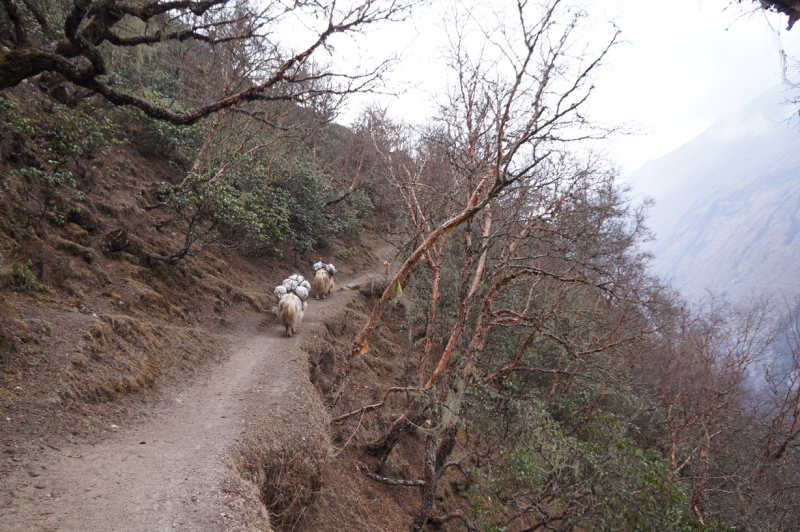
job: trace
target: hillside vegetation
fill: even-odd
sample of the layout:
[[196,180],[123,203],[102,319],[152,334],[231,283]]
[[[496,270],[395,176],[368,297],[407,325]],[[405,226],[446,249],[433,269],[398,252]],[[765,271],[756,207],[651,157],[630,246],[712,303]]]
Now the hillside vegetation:
[[[287,428],[282,448],[254,429],[232,453],[230,464],[268,511],[277,530],[446,530],[489,531],[598,530],[797,530],[800,501],[800,305],[755,299],[736,305],[719,298],[693,309],[648,269],[646,206],[632,206],[611,165],[582,144],[608,135],[583,115],[595,72],[619,38],[612,27],[604,44],[583,42],[584,12],[560,1],[521,3],[510,17],[490,11],[456,12],[450,64],[457,80],[430,123],[412,129],[378,108],[365,109],[350,128],[335,124],[337,112],[350,93],[379,87],[384,65],[345,74],[312,60],[335,33],[358,33],[370,24],[403,19],[414,3],[369,1],[333,5],[299,2],[291,7],[219,0],[185,3],[5,0],[0,21],[0,74],[13,71],[0,95],[0,273],[0,409],[7,420],[0,428],[5,448],[96,436],[144,390],[224,353],[221,335],[243,315],[272,308],[271,288],[293,269],[304,271],[319,257],[356,271],[372,259],[358,232],[369,226],[398,250],[382,282],[361,287],[361,296],[343,315],[329,321],[325,335],[304,344],[316,396],[299,405],[324,426],[308,442]],[[309,49],[287,54],[270,30],[292,15],[323,22]]]

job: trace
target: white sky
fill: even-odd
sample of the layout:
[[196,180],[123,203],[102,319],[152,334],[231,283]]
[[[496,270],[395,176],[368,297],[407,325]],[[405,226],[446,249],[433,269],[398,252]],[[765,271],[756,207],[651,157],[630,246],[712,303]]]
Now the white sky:
[[639,124],[648,134],[614,140],[611,150],[626,171],[632,171],[646,162],[668,153],[703,131],[719,118],[739,108],[782,80],[778,40],[790,54],[800,51],[800,31],[775,33],[771,26],[783,30],[787,21],[773,16],[767,17],[762,13],[743,18],[736,5],[723,12],[728,3],[724,0],[673,0],[662,2],[627,0],[595,2],[607,6],[606,13],[615,17],[628,44],[618,47],[598,83],[598,93],[595,102],[597,116],[609,121],[616,117]]
[[[591,115],[605,124],[623,123],[640,129],[641,134],[616,137],[608,145],[608,154],[626,173],[671,151],[701,132],[722,116],[739,108],[782,79],[778,40],[789,53],[800,53],[800,25],[790,33],[783,31],[777,36],[772,27],[785,28],[786,19],[760,13],[742,18],[739,6],[729,6],[729,0],[585,0],[585,6],[592,14],[591,22],[599,35],[608,35],[611,20],[621,29],[623,42],[612,51],[596,81],[597,90],[591,104]],[[447,45],[443,19],[454,0],[437,0],[431,6],[418,9],[410,21],[378,28],[356,41],[333,37],[330,42],[336,49],[333,59],[346,56],[351,67],[354,53],[365,63],[397,53],[402,56],[388,87],[404,90],[398,97],[363,96],[355,99],[341,119],[346,122],[356,114],[359,107],[375,99],[388,108],[392,116],[420,124],[434,114],[436,94],[447,85],[446,71],[442,61]],[[490,0],[499,4],[505,0]]]

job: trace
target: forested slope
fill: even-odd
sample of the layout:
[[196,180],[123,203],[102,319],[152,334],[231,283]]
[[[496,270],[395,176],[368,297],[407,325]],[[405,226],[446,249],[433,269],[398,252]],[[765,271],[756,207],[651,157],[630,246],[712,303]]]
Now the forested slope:
[[[378,90],[386,63],[343,73],[317,58],[335,36],[410,16],[411,2],[261,4],[218,0],[183,3],[4,0],[0,32],[2,219],[0,223],[2,413],[5,449],[65,438],[96,437],[141,389],[162,383],[175,370],[221,356],[220,331],[236,326],[238,315],[272,307],[271,284],[323,257],[355,271],[372,258],[357,236],[367,223],[398,250],[381,283],[371,282],[344,317],[330,318],[324,336],[308,342],[309,374],[330,421],[311,442],[291,441],[278,450],[259,444],[259,434],[231,460],[283,530],[726,530],[797,530],[800,417],[800,309],[789,299],[780,308],[758,298],[734,305],[720,298],[694,309],[652,272],[641,245],[648,237],[645,208],[631,204],[612,166],[583,144],[608,134],[582,113],[598,69],[620,36],[612,25],[605,41],[584,42],[586,14],[576,5],[555,1],[517,4],[510,18],[488,8],[457,14],[450,53],[453,84],[430,123],[416,128],[391,119],[383,108],[365,109],[348,129],[335,124],[337,112],[351,92]],[[295,16],[317,30],[306,48],[289,52],[280,44],[278,27]]]

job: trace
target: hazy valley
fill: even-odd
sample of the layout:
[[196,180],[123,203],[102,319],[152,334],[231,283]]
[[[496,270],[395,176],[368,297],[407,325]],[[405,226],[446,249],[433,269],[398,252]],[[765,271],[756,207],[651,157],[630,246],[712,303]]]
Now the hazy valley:
[[651,196],[655,201],[647,222],[657,238],[646,246],[654,255],[654,269],[672,280],[672,284],[694,298],[703,296],[706,289],[735,298],[753,293],[794,293],[800,290],[800,168],[800,132],[794,106],[783,104],[788,95],[785,87],[775,87],[736,113],[722,118],[707,130],[676,150],[634,171],[629,178],[636,196]]

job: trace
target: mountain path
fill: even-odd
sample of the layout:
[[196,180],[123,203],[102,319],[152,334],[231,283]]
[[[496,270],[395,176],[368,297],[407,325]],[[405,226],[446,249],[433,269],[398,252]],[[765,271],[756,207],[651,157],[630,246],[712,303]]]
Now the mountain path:
[[[337,286],[327,299],[317,301],[310,298],[303,323],[293,338],[289,339],[274,318],[266,326],[261,316],[229,335],[229,359],[202,368],[188,385],[165,389],[158,403],[145,407],[145,415],[130,419],[128,426],[114,427],[115,433],[97,444],[82,442],[45,449],[0,482],[3,498],[0,502],[0,531],[106,531],[143,532],[180,531],[207,532],[223,530],[226,524],[221,486],[228,468],[225,462],[231,448],[253,423],[277,423],[281,420],[275,415],[291,397],[291,364],[297,363],[295,347],[329,318],[342,311],[358,291],[341,290],[343,286],[353,283],[361,285],[383,277],[383,268],[376,265],[375,270],[349,278],[337,274]],[[375,250],[382,261],[390,248]]]

